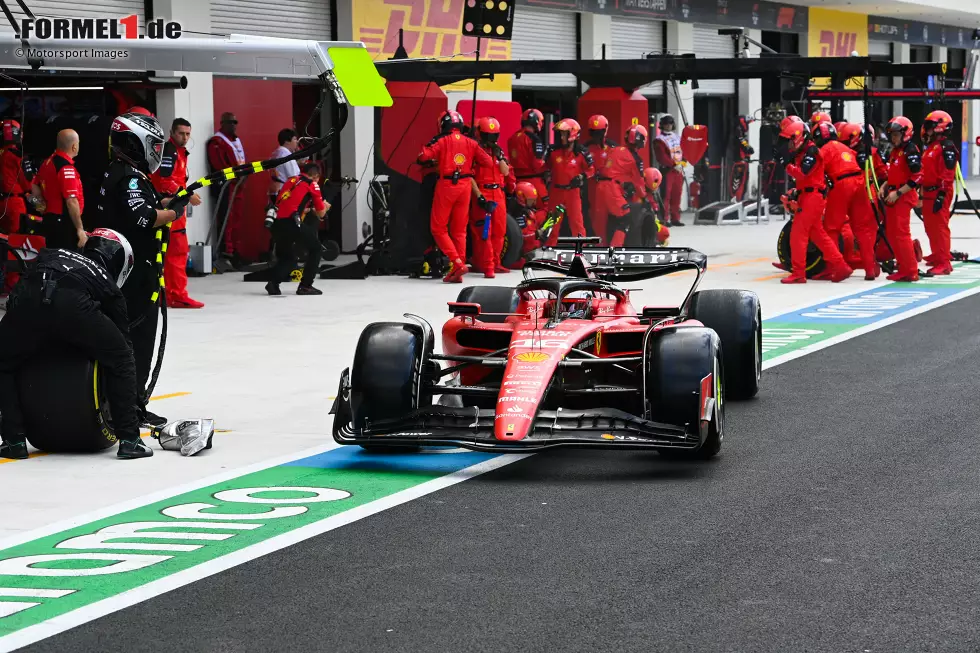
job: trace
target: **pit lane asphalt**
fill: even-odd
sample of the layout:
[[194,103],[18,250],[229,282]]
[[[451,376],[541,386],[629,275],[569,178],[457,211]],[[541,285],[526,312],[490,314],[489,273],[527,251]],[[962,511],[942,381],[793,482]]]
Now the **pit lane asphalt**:
[[766,371],[758,400],[728,406],[728,435],[721,457],[707,464],[676,464],[647,453],[552,452],[540,454],[272,554],[40,642],[25,651],[75,651],[512,651],[976,651],[980,646],[980,562],[977,555],[980,498],[976,369],[980,369],[979,299],[975,296]]

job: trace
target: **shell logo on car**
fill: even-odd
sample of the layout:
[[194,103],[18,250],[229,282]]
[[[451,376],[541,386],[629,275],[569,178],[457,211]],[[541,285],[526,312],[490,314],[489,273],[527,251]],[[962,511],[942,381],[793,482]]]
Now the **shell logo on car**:
[[542,352],[524,352],[516,355],[514,358],[519,361],[524,362],[529,362],[538,363],[546,361],[550,359],[550,355]]

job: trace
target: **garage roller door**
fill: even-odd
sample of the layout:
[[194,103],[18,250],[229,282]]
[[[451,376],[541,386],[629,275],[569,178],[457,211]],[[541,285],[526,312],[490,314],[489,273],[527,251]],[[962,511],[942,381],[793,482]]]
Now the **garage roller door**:
[[[694,51],[698,59],[715,58],[733,58],[735,54],[735,46],[731,36],[718,35],[719,27],[709,26],[697,26],[693,27],[693,41]],[[735,95],[735,80],[698,80],[700,88],[694,93],[699,94],[724,95]]]
[[[573,12],[540,10],[518,5],[515,10],[512,40],[512,60],[554,59],[577,59],[579,55],[577,40],[577,14]],[[576,87],[577,81],[574,75],[525,75],[520,79],[514,78],[513,87]]]
[[211,0],[211,32],[218,34],[245,34],[268,37],[306,39],[322,41],[331,39],[332,20],[330,0],[291,0],[281,6],[281,10],[275,10],[277,6],[264,0]]
[[[648,54],[659,54],[664,52],[664,22],[621,17],[613,17],[611,23],[611,59],[642,59]],[[647,96],[663,96],[663,82],[656,82],[637,90]]]
[[[135,14],[138,18],[139,33],[144,33],[145,23],[145,5],[144,0],[90,0],[83,2],[70,2],[66,0],[26,0],[25,4],[37,18],[122,18]],[[0,34],[13,34],[12,29],[5,17],[0,16]],[[17,21],[25,17],[20,11],[16,0],[7,3]]]
[[890,60],[892,55],[891,42],[883,41],[869,40],[868,56],[886,56]]

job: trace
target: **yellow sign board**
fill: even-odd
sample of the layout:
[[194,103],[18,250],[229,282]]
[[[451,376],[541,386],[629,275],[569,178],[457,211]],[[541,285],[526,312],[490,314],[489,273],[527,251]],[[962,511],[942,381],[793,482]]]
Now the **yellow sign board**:
[[[409,58],[431,57],[452,58],[457,61],[475,59],[477,39],[462,36],[463,11],[465,0],[353,0],[351,4],[354,40],[362,41],[375,61],[391,58],[399,45],[399,29],[404,29],[403,44]],[[492,39],[480,39],[480,60],[509,60],[511,56],[511,41]],[[511,75],[501,75],[492,80],[479,80],[479,90],[511,91]],[[472,81],[464,81],[442,87],[447,91],[472,90]]]
[[[861,56],[868,56],[868,38],[867,15],[812,7],[808,11],[808,57],[847,57],[856,52]],[[814,86],[829,86],[829,78],[814,79]],[[847,87],[860,87],[861,80],[848,80]]]

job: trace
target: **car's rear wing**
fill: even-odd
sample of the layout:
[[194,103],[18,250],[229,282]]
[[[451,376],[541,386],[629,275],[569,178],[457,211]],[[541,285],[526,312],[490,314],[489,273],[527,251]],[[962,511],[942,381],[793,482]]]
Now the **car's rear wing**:
[[695,249],[683,247],[642,247],[616,248],[593,246],[585,246],[577,243],[574,247],[543,248],[535,252],[533,260],[528,262],[529,267],[565,272],[574,276],[583,271],[572,265],[577,255],[581,255],[582,260],[596,277],[612,281],[643,280],[668,274],[684,269],[695,269],[703,274],[707,267],[707,256]]

